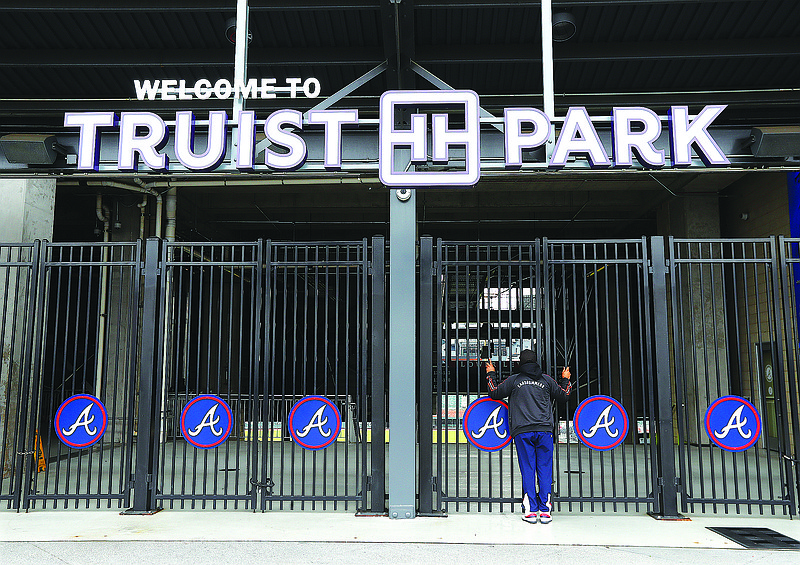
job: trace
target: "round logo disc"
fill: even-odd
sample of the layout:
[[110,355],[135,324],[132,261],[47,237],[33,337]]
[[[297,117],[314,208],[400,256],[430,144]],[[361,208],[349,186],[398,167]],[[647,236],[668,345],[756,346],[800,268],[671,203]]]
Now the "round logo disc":
[[596,395],[585,399],[576,409],[573,420],[574,431],[581,442],[591,449],[603,451],[613,449],[622,443],[628,434],[629,422],[626,411],[618,401],[608,396]]
[[705,424],[707,434],[713,443],[726,451],[743,451],[755,445],[761,433],[762,427],[761,418],[755,407],[746,399],[736,396],[724,396],[713,402],[706,411]]
[[100,440],[106,428],[108,418],[106,409],[101,401],[92,395],[84,394],[79,394],[66,399],[57,410],[54,420],[54,428],[61,442],[70,447],[78,449],[89,447]]
[[288,423],[291,436],[296,443],[308,450],[317,450],[326,448],[336,440],[341,430],[341,415],[335,404],[326,398],[319,396],[307,396],[296,402],[291,409]]
[[502,449],[510,443],[511,436],[508,424],[508,406],[505,402],[484,397],[473,401],[467,408],[464,414],[462,427],[467,440],[478,449],[485,451],[497,451]]
[[180,421],[182,436],[192,445],[201,449],[210,449],[218,446],[224,442],[230,434],[233,426],[233,419],[230,407],[222,398],[214,395],[202,395],[193,399],[183,408]]

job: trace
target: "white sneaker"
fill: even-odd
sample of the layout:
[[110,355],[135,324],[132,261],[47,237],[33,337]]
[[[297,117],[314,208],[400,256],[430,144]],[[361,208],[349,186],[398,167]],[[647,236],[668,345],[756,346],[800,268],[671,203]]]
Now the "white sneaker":
[[539,514],[539,520],[542,524],[546,524],[551,522],[552,520],[552,516],[547,512],[542,512],[540,513]]
[[538,513],[536,511],[523,515],[522,519],[527,522],[535,524],[538,521],[539,517]]

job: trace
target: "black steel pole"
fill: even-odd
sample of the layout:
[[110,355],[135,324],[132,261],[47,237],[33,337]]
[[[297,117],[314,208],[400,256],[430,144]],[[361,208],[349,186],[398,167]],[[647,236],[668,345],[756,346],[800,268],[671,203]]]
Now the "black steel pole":
[[137,444],[134,474],[134,484],[133,507],[121,513],[128,515],[151,514],[157,512],[155,497],[155,486],[157,451],[160,417],[159,410],[160,396],[157,385],[159,381],[157,365],[159,357],[157,344],[160,333],[157,326],[159,309],[158,304],[160,296],[159,288],[161,269],[160,257],[161,241],[156,238],[149,238],[145,245],[145,258],[142,272],[143,280],[142,325],[140,360],[139,401],[137,435]]
[[667,296],[667,266],[665,256],[665,244],[663,235],[651,237],[653,320],[656,369],[655,382],[657,427],[656,434],[656,448],[659,482],[658,489],[658,512],[650,513],[654,518],[668,520],[678,520],[686,518],[678,512],[678,485],[675,462],[675,446],[672,416],[671,374],[670,370],[668,305]]
[[371,275],[372,288],[371,305],[371,423],[372,427],[371,440],[371,494],[370,513],[386,514],[385,451],[386,406],[385,379],[387,365],[385,341],[385,239],[381,236],[374,236],[372,240]]

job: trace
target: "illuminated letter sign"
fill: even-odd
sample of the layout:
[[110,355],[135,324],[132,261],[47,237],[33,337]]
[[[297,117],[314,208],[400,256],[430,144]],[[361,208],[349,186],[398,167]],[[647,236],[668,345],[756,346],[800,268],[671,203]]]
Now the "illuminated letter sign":
[[[505,163],[507,167],[517,167],[522,165],[522,149],[533,149],[546,143],[549,138],[551,130],[550,120],[542,111],[531,108],[509,108],[504,111],[505,139]],[[522,127],[525,123],[532,124],[534,130],[530,133],[522,133]]]
[[[613,139],[613,154],[616,166],[631,166],[634,148],[641,164],[650,167],[662,167],[665,163],[664,151],[656,149],[653,144],[659,137],[661,133],[661,123],[659,118],[653,111],[646,108],[614,108],[612,133]],[[632,123],[638,123],[643,126],[643,130],[634,132],[632,128]]]
[[[195,152],[195,115],[190,111],[176,111],[174,128],[153,112],[122,112],[118,125],[114,112],[65,113],[64,126],[79,129],[77,170],[100,170],[100,137],[103,130],[118,127],[117,170],[136,172],[139,160],[152,171],[170,171],[170,156],[174,156],[172,168],[193,171],[209,171],[221,166],[229,143],[232,148],[229,169],[258,172],[291,171],[305,167],[308,156],[307,130],[323,128],[322,166],[327,170],[342,170],[344,128],[362,126],[357,109],[310,110],[306,116],[297,110],[281,109],[258,121],[254,111],[240,111],[229,124],[225,111],[210,111],[206,125],[204,151]],[[468,90],[436,91],[390,91],[381,95],[378,124],[378,172],[383,185],[394,187],[472,186],[481,179],[481,120],[478,94]],[[570,107],[565,116],[548,162],[533,163],[523,162],[523,152],[544,146],[555,132],[551,117],[536,108],[505,108],[502,127],[504,142],[504,166],[510,170],[533,164],[539,167],[562,168],[576,158],[586,158],[592,167],[631,167],[635,158],[643,168],[658,168],[666,166],[665,149],[656,147],[662,135],[662,119],[652,110],[641,107],[614,107],[607,149],[585,107]],[[670,108],[668,133],[672,167],[693,166],[693,152],[707,165],[726,165],[730,163],[707,129],[726,107],[722,105],[708,105],[692,118],[685,105]],[[249,95],[273,85],[250,82],[237,86],[221,79],[215,85],[203,78],[195,83],[196,98],[204,98],[210,91],[223,98],[238,90]],[[137,84],[137,95],[150,100],[176,91],[178,100],[187,87],[176,81]],[[286,80],[292,97],[301,87],[311,95],[318,90],[316,81],[291,78]],[[262,130],[266,139],[256,144],[256,129]],[[174,131],[172,147],[165,150],[171,127]],[[105,168],[113,168],[110,158],[104,155]],[[256,155],[264,151],[264,159],[256,164]],[[230,128],[235,134],[229,139]]]
[[[391,91],[383,94],[380,103],[379,154],[379,173],[381,181],[388,186],[461,186],[474,185],[480,178],[480,134],[478,95],[472,91],[453,90],[449,91]],[[430,151],[433,162],[446,162],[449,158],[449,151],[452,146],[464,146],[465,158],[463,169],[455,171],[407,171],[408,162],[397,158],[396,148],[410,148],[410,163],[426,163],[428,153],[428,139],[427,114],[411,114],[409,128],[396,128],[396,111],[401,107],[445,106],[463,108],[464,129],[450,129],[448,114],[433,114]]]

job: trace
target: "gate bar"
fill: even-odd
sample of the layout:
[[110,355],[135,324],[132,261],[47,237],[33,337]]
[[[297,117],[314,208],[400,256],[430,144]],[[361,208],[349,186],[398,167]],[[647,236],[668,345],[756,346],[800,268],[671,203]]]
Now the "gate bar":
[[148,238],[145,245],[145,259],[142,274],[144,278],[142,285],[143,291],[141,352],[137,440],[136,458],[134,472],[134,484],[133,507],[121,513],[125,515],[152,514],[159,511],[155,504],[155,474],[156,470],[158,426],[159,419],[154,396],[158,393],[156,365],[158,357],[156,349],[156,341],[160,332],[157,323],[161,318],[158,311],[161,240],[157,238]]
[[[796,303],[799,297],[794,295],[796,271],[800,266],[787,255],[787,241],[785,236],[778,236],[779,274],[783,306],[784,338],[787,344],[786,351],[786,368],[778,371],[778,375],[787,377],[790,399],[787,406],[785,400],[781,403],[785,418],[791,420],[793,443],[788,442],[788,431],[785,431],[787,454],[784,455],[788,482],[792,474],[792,466],[794,471],[796,494],[794,493],[790,483],[786,485],[792,504],[792,514],[797,514],[797,504],[795,496],[800,496],[800,468],[798,448],[800,444],[800,411],[795,401],[798,397],[797,381],[798,375],[795,363],[798,345],[795,341],[796,330],[793,326],[793,319],[797,324],[797,320],[793,315],[792,295]],[[781,392],[781,398],[784,398],[786,388],[782,378],[779,384]],[[799,245],[795,241],[791,245]]]
[[419,464],[418,468],[419,484],[419,504],[418,509],[420,515],[442,515],[433,508],[433,494],[436,477],[433,472],[432,446],[433,412],[432,396],[433,392],[433,383],[432,374],[434,345],[432,341],[433,321],[433,242],[431,236],[420,237],[419,338],[419,360],[420,374],[418,391],[419,395]]
[[371,439],[371,500],[370,509],[371,513],[386,513],[385,458],[386,400],[385,395],[385,350],[385,241],[383,236],[374,236],[372,240],[372,266],[371,270],[372,284],[371,337],[371,394],[372,398],[371,415],[372,432]]
[[651,242],[653,319],[655,350],[656,372],[655,376],[657,432],[655,437],[657,446],[656,450],[659,478],[657,501],[658,505],[654,512],[648,513],[655,518],[667,520],[678,520],[686,518],[678,512],[677,501],[677,480],[675,464],[675,451],[671,399],[671,384],[669,338],[667,328],[669,327],[667,293],[667,267],[665,255],[665,242],[663,236],[652,236]]
[[[10,442],[17,450],[11,457],[22,457],[18,460],[11,492],[15,495],[12,506],[18,511],[24,509],[27,513],[34,470],[36,466],[36,410],[39,400],[39,362],[44,341],[44,299],[46,293],[43,289],[44,271],[41,265],[41,254],[45,253],[46,242],[36,240],[33,245],[27,293],[31,298],[26,300],[28,307],[25,323],[28,332],[36,332],[35,342],[22,345],[23,366],[20,375],[19,392],[22,400],[17,420],[18,437],[16,442]],[[32,442],[31,447],[27,449],[28,441]],[[32,386],[31,379],[36,378]],[[28,410],[30,405],[31,415]],[[9,373],[9,385],[11,377]]]

